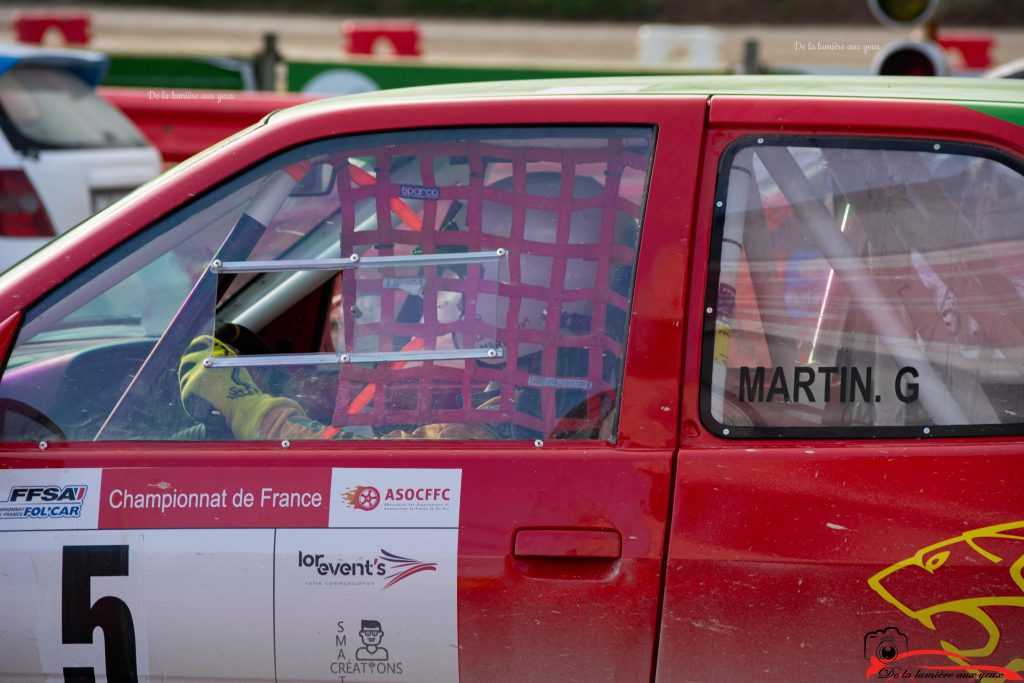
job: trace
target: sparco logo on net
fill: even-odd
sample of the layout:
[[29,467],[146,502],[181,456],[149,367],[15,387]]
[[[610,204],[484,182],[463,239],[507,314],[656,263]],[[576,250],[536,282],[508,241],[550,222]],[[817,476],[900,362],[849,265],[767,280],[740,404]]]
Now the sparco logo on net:
[[87,485],[39,485],[37,486],[16,486],[11,488],[7,500],[0,503],[0,518],[77,518],[81,516],[81,511],[88,489]]
[[414,559],[397,555],[381,548],[379,555],[373,558],[359,561],[331,560],[323,553],[309,553],[302,550],[298,550],[298,567],[315,571],[317,575],[326,579],[337,579],[328,583],[345,584],[355,582],[368,585],[383,582],[381,590],[385,590],[415,574],[427,571],[437,571],[437,564],[433,562],[424,562]]
[[382,490],[372,486],[358,485],[343,492],[342,498],[346,506],[369,513],[379,508],[386,510],[446,510],[450,508],[452,498],[451,489],[442,487],[390,487]]

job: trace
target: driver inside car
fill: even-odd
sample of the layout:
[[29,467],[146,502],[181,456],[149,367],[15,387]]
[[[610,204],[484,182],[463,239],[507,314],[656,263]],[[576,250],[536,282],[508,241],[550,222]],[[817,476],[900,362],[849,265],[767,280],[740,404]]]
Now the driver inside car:
[[[352,438],[352,434],[331,427],[309,417],[300,404],[291,398],[272,396],[263,392],[246,368],[204,368],[203,361],[211,356],[237,356],[237,351],[223,341],[206,334],[193,340],[179,363],[179,385],[183,406],[192,417],[203,415],[203,401],[222,417],[237,440],[286,439],[304,440],[336,438]],[[383,438],[408,439],[479,439],[494,438],[494,434],[481,424],[446,424],[426,424],[410,432],[398,429],[386,434]],[[461,317],[461,295],[456,292],[438,291],[436,297],[437,321],[442,324],[453,323]],[[461,277],[462,266],[455,266],[442,272],[441,277]],[[437,343],[439,349],[444,343],[440,338]]]
[[[498,361],[468,360],[466,368],[475,363],[509,371],[500,382],[491,381],[483,392],[473,397],[475,410],[493,410],[497,420],[501,400],[500,383],[524,384],[555,393],[558,386],[594,386],[605,377],[591,376],[586,354],[602,354],[606,369],[615,357],[593,346],[595,335],[609,335],[608,328],[591,330],[594,306],[605,306],[596,290],[602,287],[627,297],[632,269],[611,269],[612,282],[597,283],[597,261],[567,257],[563,279],[553,283],[551,257],[531,255],[528,248],[518,255],[520,283],[535,292],[544,287],[555,300],[561,295],[559,325],[548,325],[549,303],[513,293],[509,296],[480,293],[477,297],[477,318],[499,330],[515,327],[547,340],[542,343],[522,341],[505,351],[517,356]],[[314,420],[296,400],[264,393],[245,368],[205,368],[202,362],[211,356],[236,356],[238,351],[223,340],[203,335],[193,340],[180,360],[178,378],[183,407],[195,419],[212,409],[222,417],[237,440],[301,440],[355,438],[358,432]],[[375,430],[380,438],[407,439],[446,439],[545,438],[561,418],[577,419],[578,407],[561,405],[558,415],[545,415],[545,433],[536,433],[536,426],[510,432],[483,421],[414,423],[387,431]],[[487,344],[486,338],[474,340],[451,329],[465,315],[463,292],[438,289],[435,294],[437,326],[431,334],[434,349]],[[573,255],[573,243],[592,251],[601,244],[602,209],[587,209],[573,213],[564,254]],[[558,215],[551,211],[530,212],[522,229],[525,243],[555,245],[558,231]],[[610,438],[614,400],[605,400],[600,415],[586,415],[585,428],[559,433],[571,438]],[[482,221],[485,235],[508,235],[513,223],[511,206],[489,204]],[[562,177],[556,173],[530,173],[526,182],[530,194],[558,198]],[[615,242],[633,247],[636,237],[636,222],[625,215],[616,217]],[[595,197],[605,192],[600,183],[590,177],[576,177],[572,193],[575,199]],[[516,399],[516,410],[537,416],[541,410],[540,389],[529,389],[535,396],[526,400]],[[467,278],[466,265],[438,266],[438,278]],[[539,376],[542,354],[556,354],[557,360],[554,377]],[[498,189],[511,189],[511,177],[491,185]],[[466,250],[454,245],[438,245],[438,251]],[[497,273],[481,271],[481,278],[497,280]],[[620,340],[625,329],[609,333]],[[512,377],[529,373],[529,381]],[[594,298],[579,296],[588,289]],[[519,298],[518,306],[511,306],[512,298]],[[592,391],[589,403],[601,392]]]

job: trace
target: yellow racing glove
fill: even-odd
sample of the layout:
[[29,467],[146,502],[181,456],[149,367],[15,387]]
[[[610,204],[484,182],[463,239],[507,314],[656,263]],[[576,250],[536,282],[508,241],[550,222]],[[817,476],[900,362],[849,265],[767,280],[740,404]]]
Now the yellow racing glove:
[[212,356],[237,356],[236,350],[211,336],[204,335],[194,339],[181,357],[178,374],[180,393],[183,407],[192,418],[200,420],[205,416],[204,403],[222,415],[235,437],[241,440],[255,440],[268,437],[263,434],[262,425],[263,419],[270,410],[276,407],[292,407],[302,413],[301,407],[291,399],[275,397],[263,393],[245,367],[227,368],[205,368],[202,361]]

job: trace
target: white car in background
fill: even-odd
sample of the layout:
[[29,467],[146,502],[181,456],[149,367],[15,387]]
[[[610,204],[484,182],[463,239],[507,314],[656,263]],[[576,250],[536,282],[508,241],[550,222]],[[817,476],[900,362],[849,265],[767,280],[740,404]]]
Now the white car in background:
[[109,61],[104,55],[81,51],[0,44],[0,272],[52,239],[117,200],[161,171],[161,157],[122,112],[95,93],[95,88],[104,75]]

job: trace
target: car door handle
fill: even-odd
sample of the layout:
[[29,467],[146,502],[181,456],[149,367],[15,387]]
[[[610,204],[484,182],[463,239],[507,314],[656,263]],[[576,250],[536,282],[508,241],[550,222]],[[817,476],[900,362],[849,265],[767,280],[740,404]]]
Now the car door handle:
[[518,559],[569,558],[607,560],[621,559],[622,551],[621,534],[615,530],[576,528],[555,529],[517,529],[514,536],[513,556]]

